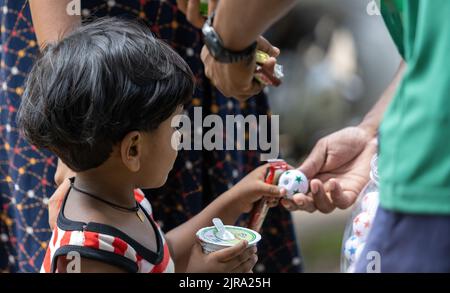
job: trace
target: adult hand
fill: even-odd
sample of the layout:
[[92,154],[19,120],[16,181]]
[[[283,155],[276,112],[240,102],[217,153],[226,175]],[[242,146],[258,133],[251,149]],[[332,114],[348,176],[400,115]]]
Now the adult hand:
[[[253,59],[235,63],[220,63],[211,55],[207,47],[205,45],[202,50],[201,57],[205,67],[205,73],[215,87],[221,91],[226,97],[233,97],[243,101],[263,91],[264,85],[254,79],[254,76],[256,68],[256,61],[255,56]],[[263,37],[259,37],[257,41],[257,49],[267,53],[270,57],[268,61],[263,65],[264,71],[273,74],[276,62],[277,62],[276,57],[280,54],[280,50],[272,45]]]
[[292,200],[283,199],[281,202],[284,207],[291,211],[298,210],[304,210],[309,212],[313,212],[317,209],[324,213],[330,213],[336,208],[345,209],[351,206],[355,201],[358,195],[369,180],[370,166],[371,159],[377,150],[377,141],[374,135],[370,132],[360,127],[349,127],[325,137],[318,141],[311,153],[299,169],[303,171],[308,178],[313,178],[310,182],[310,192],[307,194],[298,194],[294,195]]

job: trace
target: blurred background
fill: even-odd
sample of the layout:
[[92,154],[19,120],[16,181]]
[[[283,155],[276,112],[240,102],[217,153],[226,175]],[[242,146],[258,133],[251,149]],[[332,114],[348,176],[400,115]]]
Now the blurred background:
[[[301,0],[296,8],[273,27],[265,36],[282,51],[278,62],[283,65],[285,74],[284,83],[278,88],[268,89],[273,114],[280,115],[280,145],[282,157],[295,166],[300,164],[316,142],[321,137],[348,126],[357,125],[377,100],[392,79],[399,64],[400,58],[385,26],[381,16],[368,14],[367,7],[373,0]],[[306,272],[338,272],[339,268],[342,236],[350,210],[346,211],[337,210],[330,214],[297,212],[293,213],[297,235],[302,251]]]

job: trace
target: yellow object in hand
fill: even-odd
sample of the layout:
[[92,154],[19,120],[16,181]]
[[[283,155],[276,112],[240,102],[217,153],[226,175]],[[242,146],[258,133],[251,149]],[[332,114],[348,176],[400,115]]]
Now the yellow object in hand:
[[281,80],[284,76],[283,69],[283,65],[276,64],[273,73],[268,72],[268,71],[263,65],[270,59],[270,55],[263,51],[257,49],[256,54],[256,60],[257,66],[255,74],[255,78],[261,83],[265,85],[278,86],[281,84]]

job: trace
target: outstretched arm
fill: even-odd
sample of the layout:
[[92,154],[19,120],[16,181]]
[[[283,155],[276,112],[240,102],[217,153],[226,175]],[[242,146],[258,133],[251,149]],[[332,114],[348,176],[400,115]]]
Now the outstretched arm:
[[377,143],[376,138],[382,118],[402,79],[406,65],[403,61],[394,78],[377,103],[367,115],[359,126],[346,128],[323,138],[317,143],[308,157],[300,167],[307,177],[312,179],[310,185],[311,192],[307,195],[301,194],[294,195],[292,201],[282,200],[283,205],[290,210],[303,210],[312,212],[317,209],[326,214],[337,208],[345,209],[351,206],[369,179],[371,157],[377,152]]

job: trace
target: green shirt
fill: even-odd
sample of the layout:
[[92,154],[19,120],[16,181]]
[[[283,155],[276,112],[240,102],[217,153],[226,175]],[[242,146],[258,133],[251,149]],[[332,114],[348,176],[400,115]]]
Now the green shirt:
[[383,208],[403,212],[425,214],[450,214],[450,0],[382,0],[381,10],[386,24],[407,66],[404,76],[395,96],[388,109],[380,128],[380,156],[379,160],[380,188],[380,203]]

